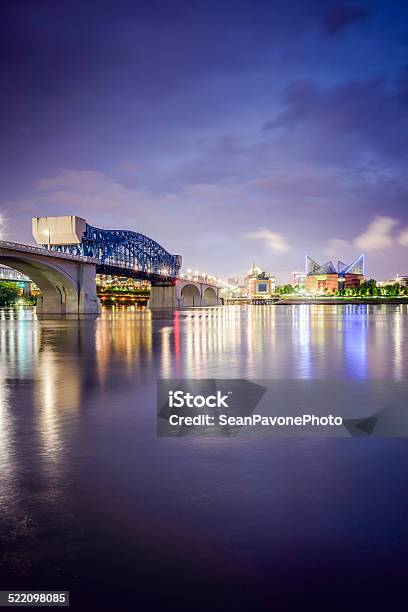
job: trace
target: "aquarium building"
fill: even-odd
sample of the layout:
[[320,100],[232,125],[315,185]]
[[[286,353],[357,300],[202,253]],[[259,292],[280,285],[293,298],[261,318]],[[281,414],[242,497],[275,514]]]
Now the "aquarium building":
[[305,287],[308,292],[315,293],[333,293],[341,289],[354,288],[358,288],[364,279],[364,265],[365,267],[364,255],[361,255],[350,265],[338,260],[337,269],[331,261],[321,265],[307,255],[306,258],[306,278]]

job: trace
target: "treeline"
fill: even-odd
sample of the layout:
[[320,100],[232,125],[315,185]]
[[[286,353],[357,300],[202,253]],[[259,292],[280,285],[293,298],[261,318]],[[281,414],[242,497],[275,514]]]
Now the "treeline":
[[[376,280],[370,279],[362,282],[359,287],[353,288],[346,288],[332,292],[330,295],[334,296],[355,297],[361,297],[378,296],[389,297],[408,296],[408,287],[403,286],[398,283],[394,283],[381,286],[378,286]],[[276,293],[283,295],[298,294],[299,289],[289,284],[276,287]]]
[[379,296],[389,297],[408,296],[408,287],[403,286],[398,283],[394,283],[381,286],[378,286],[376,281],[373,279],[362,281],[358,288],[346,288],[335,292],[335,295],[344,296],[354,296],[358,297]]

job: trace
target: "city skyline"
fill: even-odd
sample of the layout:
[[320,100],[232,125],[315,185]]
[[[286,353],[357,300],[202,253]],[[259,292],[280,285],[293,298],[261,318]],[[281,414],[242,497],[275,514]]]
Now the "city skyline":
[[347,262],[363,252],[367,255],[367,277],[386,278],[407,273],[408,235],[407,199],[408,195],[406,133],[408,126],[408,8],[404,2],[340,2],[319,1],[207,3],[190,2],[152,3],[123,1],[97,8],[78,3],[27,2],[4,2],[1,29],[2,46],[0,72],[4,86],[0,117],[2,133],[0,211],[4,220],[2,231],[6,238],[32,242],[30,221],[33,216],[76,214],[99,227],[131,229],[151,236],[171,252],[182,254],[185,266],[221,276],[243,276],[253,258],[282,281],[303,267],[304,253],[311,253],[320,262],[336,256]]

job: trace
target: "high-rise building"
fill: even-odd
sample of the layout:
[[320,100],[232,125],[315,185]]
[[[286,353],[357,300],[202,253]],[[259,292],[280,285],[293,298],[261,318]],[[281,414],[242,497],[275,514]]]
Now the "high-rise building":
[[350,266],[338,260],[337,270],[331,261],[321,265],[308,256],[306,256],[306,290],[310,292],[317,292],[332,293],[340,289],[347,288],[354,288],[359,287],[364,278],[364,255],[360,255]]

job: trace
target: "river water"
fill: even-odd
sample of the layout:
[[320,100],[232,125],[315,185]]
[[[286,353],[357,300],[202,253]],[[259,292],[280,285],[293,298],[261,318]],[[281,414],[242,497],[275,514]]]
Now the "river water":
[[266,610],[303,609],[304,603],[334,609],[372,609],[375,604],[402,610],[394,600],[407,579],[408,511],[408,440],[401,438],[300,439],[257,437],[167,439],[156,437],[156,384],[158,378],[337,379],[346,384],[350,379],[397,381],[408,379],[408,305],[353,306],[237,306],[154,313],[137,307],[105,309],[99,318],[38,319],[33,308],[4,309],[0,311],[0,414],[1,588],[60,589],[71,591],[71,608],[79,610]]

